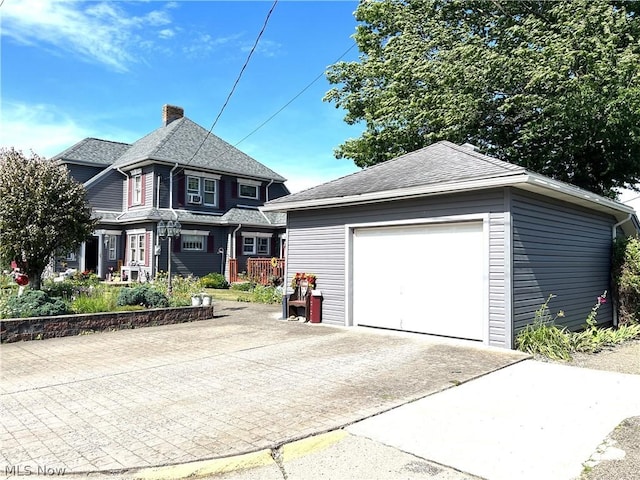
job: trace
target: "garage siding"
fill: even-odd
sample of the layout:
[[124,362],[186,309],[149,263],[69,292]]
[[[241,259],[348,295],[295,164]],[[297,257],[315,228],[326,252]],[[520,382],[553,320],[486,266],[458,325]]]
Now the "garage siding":
[[[550,294],[557,295],[548,304],[553,315],[559,310],[563,310],[566,317],[557,319],[557,323],[574,330],[584,326],[586,318],[597,299],[605,290],[610,290],[610,270],[613,217],[531,194],[514,192],[512,196],[513,247],[513,304],[514,334],[534,319],[535,312]],[[612,322],[611,301],[602,306],[598,312],[598,323]]]
[[[318,275],[318,287],[323,293],[323,322],[338,325],[345,325],[345,257],[347,249],[345,225],[415,220],[464,215],[489,214],[489,303],[490,317],[488,338],[491,345],[510,347],[509,329],[505,325],[508,319],[504,273],[505,230],[504,223],[505,200],[503,189],[406,200],[359,206],[288,212],[287,266],[288,283],[296,272],[310,272]],[[394,261],[393,252],[380,252],[380,261]],[[380,278],[381,295],[384,295],[384,284],[398,279]],[[407,276],[411,277],[411,266],[407,264]]]

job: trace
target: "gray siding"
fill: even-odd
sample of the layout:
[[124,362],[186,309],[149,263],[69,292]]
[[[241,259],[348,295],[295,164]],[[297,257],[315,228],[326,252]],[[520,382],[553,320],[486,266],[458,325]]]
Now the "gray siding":
[[126,198],[126,180],[124,176],[115,170],[113,170],[99,182],[92,185],[87,191],[87,197],[89,202],[93,208],[101,210],[114,211],[123,211],[124,205],[124,198]]
[[[323,322],[339,325],[345,325],[345,272],[346,250],[345,224],[398,221],[460,215],[489,214],[489,310],[491,314],[488,338],[491,345],[510,347],[509,329],[505,324],[509,319],[506,285],[504,280],[505,264],[505,202],[503,189],[482,192],[423,198],[360,206],[315,210],[288,212],[287,265],[287,284],[296,272],[309,272],[318,275],[318,288],[323,292]],[[388,253],[380,252],[381,261],[394,261],[385,257]],[[382,290],[385,283],[394,279],[380,278]],[[407,264],[407,274],[411,275],[411,266]]]
[[[513,248],[513,309],[514,333],[533,321],[535,312],[550,294],[557,295],[548,305],[553,315],[559,310],[565,311],[565,318],[557,318],[557,322],[571,329],[578,329],[582,327],[598,296],[610,288],[610,260],[611,254],[613,217],[535,195],[514,191],[512,196]],[[599,323],[612,322],[611,301],[601,306],[597,317]]]
[[[183,251],[174,247],[172,253],[172,274],[185,276],[192,275],[198,277],[214,272],[221,273],[221,255],[217,254],[218,247],[226,247],[228,227],[214,227],[202,225],[189,224],[182,227],[189,230],[195,230],[210,231],[209,237],[213,237],[213,244],[205,239],[204,251]],[[167,258],[168,240],[160,240],[161,248],[161,252],[158,265],[159,270],[167,272]],[[181,242],[181,237],[172,240],[172,242]]]
[[106,167],[102,166],[94,166],[71,164],[65,164],[68,169],[70,174],[76,181],[80,183],[84,183],[102,171]]

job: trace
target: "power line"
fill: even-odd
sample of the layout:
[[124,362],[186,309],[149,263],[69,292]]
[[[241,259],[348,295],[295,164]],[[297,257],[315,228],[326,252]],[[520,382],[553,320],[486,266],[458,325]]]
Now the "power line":
[[[290,100],[278,110],[253,130],[234,145],[235,148],[241,143],[252,135],[260,129],[269,122],[280,113],[314,84],[318,80],[325,75],[324,71],[317,76],[307,85]],[[354,43],[339,57],[332,63],[336,63],[339,61],[357,45]]]
[[189,164],[195,157],[206,141],[216,125],[232,96],[249,62],[259,42],[259,41],[265,30],[271,15],[274,10],[278,0],[275,0],[266,17],[263,26],[256,39],[253,46],[250,51],[245,62],[240,71],[224,103],[214,121],[211,127],[198,147],[190,159],[186,162],[185,166]]

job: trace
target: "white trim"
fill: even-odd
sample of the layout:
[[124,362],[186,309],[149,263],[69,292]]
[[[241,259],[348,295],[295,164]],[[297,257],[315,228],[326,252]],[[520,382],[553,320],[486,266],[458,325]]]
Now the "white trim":
[[243,184],[248,186],[252,186],[259,187],[262,185],[262,182],[248,179],[241,178],[237,178],[238,185],[239,184]]
[[354,233],[356,229],[364,228],[429,225],[472,222],[482,222],[483,236],[483,281],[482,332],[482,343],[487,345],[489,341],[489,310],[490,306],[489,297],[490,288],[489,283],[489,276],[490,248],[489,241],[490,233],[489,228],[490,216],[487,212],[480,214],[473,214],[455,215],[438,217],[416,218],[395,221],[363,222],[345,224],[345,294],[344,298],[345,310],[345,326],[354,326],[353,309],[353,257]]
[[122,231],[118,230],[112,230],[101,229],[93,231],[93,235],[96,236],[101,234],[103,235],[120,236],[122,235]]
[[210,236],[210,231],[196,230],[181,229],[181,234],[188,235]]
[[258,208],[263,211],[286,211],[306,209],[329,208],[333,206],[368,204],[423,196],[438,195],[446,193],[470,191],[509,186],[529,190],[548,196],[557,197],[595,209],[608,212],[613,211],[635,214],[635,210],[631,207],[571,185],[537,174],[529,172],[518,172],[495,177],[491,177],[459,182],[442,183],[360,194],[351,196],[295,201],[264,205]]
[[147,231],[146,229],[142,228],[138,228],[136,229],[126,230],[126,234],[129,235],[146,233]]
[[131,170],[129,173],[131,177],[133,177],[138,175],[142,175],[142,168],[138,168]]
[[184,174],[188,176],[197,176],[210,179],[219,180],[221,179],[221,175],[217,174],[185,169]]
[[272,238],[274,234],[273,233],[261,232],[254,232],[244,231],[246,232],[241,232],[241,236],[244,237],[255,237],[268,238]]

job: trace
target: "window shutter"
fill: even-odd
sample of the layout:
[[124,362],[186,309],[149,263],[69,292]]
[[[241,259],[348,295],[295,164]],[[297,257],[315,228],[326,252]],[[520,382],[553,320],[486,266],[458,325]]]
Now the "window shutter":
[[127,195],[128,207],[131,207],[132,203],[133,185],[133,179],[130,177],[128,177],[127,182],[127,187],[128,193]]
[[181,250],[181,237],[179,236],[177,237],[173,237],[172,242],[173,242],[172,249],[174,253],[179,253]]
[[213,235],[209,235],[208,237],[207,235],[207,250],[205,250],[209,253],[213,253],[214,249],[214,239]]
[[277,245],[278,237],[274,234],[275,235],[271,238],[270,253],[272,257],[279,257],[279,253],[277,249]]
[[186,176],[182,175],[177,179],[178,186],[177,199],[177,205],[180,206],[184,206],[185,202],[185,177]]
[[239,196],[239,186],[238,182],[233,181],[231,185],[232,189],[232,190],[231,194],[232,198],[238,198]]
[[142,174],[144,175],[141,175],[141,205],[145,205],[146,195],[146,174]]
[[219,209],[224,210],[225,210],[225,182],[219,179],[218,184],[218,203]]
[[241,235],[237,233],[236,238],[236,258],[240,257],[243,253],[243,240]]
[[267,186],[263,185],[259,188],[259,192],[258,190],[259,197],[258,200],[265,201],[266,201],[266,187]]

